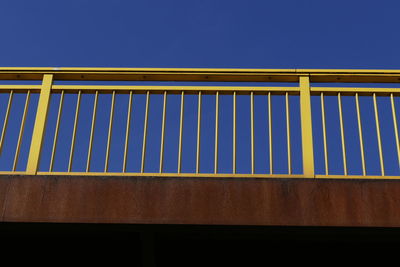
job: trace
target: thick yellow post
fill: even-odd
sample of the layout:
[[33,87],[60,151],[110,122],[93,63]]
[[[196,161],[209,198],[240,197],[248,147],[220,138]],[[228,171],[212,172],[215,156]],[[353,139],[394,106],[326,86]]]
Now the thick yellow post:
[[314,155],[313,148],[312,125],[311,105],[310,84],[310,80],[309,76],[300,76],[300,99],[301,121],[302,145],[303,167],[303,172],[306,178],[314,178]]
[[53,79],[53,74],[44,74],[43,79],[37,111],[33,132],[32,138],[28,160],[26,172],[32,175],[36,174],[39,164],[40,156],[45,129],[50,99],[50,95]]

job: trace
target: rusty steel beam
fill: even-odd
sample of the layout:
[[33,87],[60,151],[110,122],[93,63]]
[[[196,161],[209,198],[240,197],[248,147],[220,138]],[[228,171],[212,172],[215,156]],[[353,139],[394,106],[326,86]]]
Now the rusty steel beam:
[[181,178],[139,177],[53,176],[10,176],[2,175],[0,179],[0,222],[74,222],[150,224],[194,224],[217,225],[274,225],[297,226],[374,226],[385,227],[400,226],[400,182],[393,180],[346,180],[272,179],[243,179]]

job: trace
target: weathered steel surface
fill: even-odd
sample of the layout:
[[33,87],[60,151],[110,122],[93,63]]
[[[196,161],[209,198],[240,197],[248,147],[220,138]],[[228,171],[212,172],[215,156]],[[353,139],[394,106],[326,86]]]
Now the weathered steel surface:
[[28,222],[78,222],[176,224],[215,224],[238,225],[288,225],[329,226],[400,226],[400,181],[376,180],[334,180],[288,179],[235,179],[128,177],[46,176],[0,176],[0,195],[1,221]]

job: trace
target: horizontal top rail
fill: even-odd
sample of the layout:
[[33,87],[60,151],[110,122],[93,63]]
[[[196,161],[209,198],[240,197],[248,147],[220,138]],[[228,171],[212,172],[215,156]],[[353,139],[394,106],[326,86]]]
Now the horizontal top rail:
[[185,68],[75,68],[41,67],[37,68],[31,67],[0,67],[0,79],[5,80],[41,80],[44,74],[52,74],[55,80],[72,80],[125,81],[199,81],[222,82],[298,82],[300,76],[309,76],[311,82],[319,82],[323,83],[328,82],[357,83],[396,83],[400,82],[400,70],[360,70],[338,69],[231,69]]

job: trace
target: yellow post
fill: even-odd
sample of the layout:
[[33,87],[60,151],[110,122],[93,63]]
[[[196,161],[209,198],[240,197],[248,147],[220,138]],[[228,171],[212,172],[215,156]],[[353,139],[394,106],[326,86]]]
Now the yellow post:
[[26,170],[27,174],[35,175],[37,172],[39,164],[40,156],[45,129],[47,117],[49,106],[51,89],[53,80],[53,74],[44,74],[41,88],[39,101],[37,111],[33,132],[28,161]]
[[310,80],[309,76],[300,76],[300,99],[301,121],[302,145],[303,167],[303,172],[306,178],[314,178],[314,155],[313,148],[312,125],[311,105],[310,84]]

